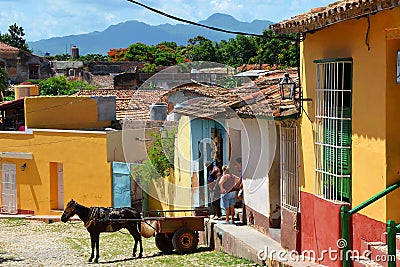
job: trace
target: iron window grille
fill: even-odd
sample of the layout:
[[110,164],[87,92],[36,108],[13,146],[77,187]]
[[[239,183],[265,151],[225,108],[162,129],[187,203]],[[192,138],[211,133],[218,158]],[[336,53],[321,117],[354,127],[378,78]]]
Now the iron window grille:
[[316,61],[317,65],[316,111],[315,122],[315,146],[316,174],[316,193],[326,199],[347,202],[351,202],[351,134],[352,136],[351,123],[352,118],[351,109],[352,77],[352,59],[338,60]]
[[299,189],[300,184],[299,182],[300,160],[298,137],[298,130],[297,125],[293,123],[292,125],[280,125],[280,155],[281,177],[281,206],[295,212],[299,211],[299,200],[300,202]]

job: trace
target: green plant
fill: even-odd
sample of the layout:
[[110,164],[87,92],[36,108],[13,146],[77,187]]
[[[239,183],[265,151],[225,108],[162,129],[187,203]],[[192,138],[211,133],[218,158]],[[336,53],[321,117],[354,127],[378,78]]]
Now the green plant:
[[70,86],[72,91],[87,90],[92,90],[96,89],[96,87],[85,82],[77,80],[73,80],[75,81],[70,81],[68,82]]
[[142,70],[143,72],[148,73],[152,73],[156,72],[156,68],[157,68],[155,64],[152,64],[148,62],[146,62],[143,67]]
[[24,29],[16,24],[15,22],[14,24],[9,26],[8,31],[8,33],[2,34],[0,34],[0,41],[14,47],[28,52],[32,52],[26,43],[26,41],[23,37],[25,36]]
[[95,87],[84,82],[80,81],[68,81],[65,76],[58,76],[56,77],[52,77],[45,80],[41,80],[39,83],[40,89],[40,94],[43,95],[48,95],[52,96],[57,95],[71,95],[79,91],[80,90],[91,89],[95,89]]
[[8,91],[8,95],[4,97],[4,101],[11,101],[15,99],[15,92],[13,91]]
[[155,139],[152,145],[149,146],[148,151],[148,160],[145,160],[141,165],[133,167],[133,176],[137,179],[142,183],[148,182],[152,180],[157,178],[169,176],[171,171],[173,169],[175,142],[175,136],[177,132],[176,127],[168,131],[165,131],[166,135],[163,139],[161,133],[151,133],[150,135]]

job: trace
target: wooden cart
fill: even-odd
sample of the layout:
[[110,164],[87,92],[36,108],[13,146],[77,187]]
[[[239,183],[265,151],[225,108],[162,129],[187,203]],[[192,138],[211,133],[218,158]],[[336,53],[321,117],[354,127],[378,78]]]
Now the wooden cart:
[[[155,242],[158,249],[165,253],[171,253],[174,249],[181,254],[193,252],[196,250],[199,240],[199,236],[198,231],[204,231],[204,219],[208,217],[209,213],[209,209],[198,209],[189,211],[194,211],[194,216],[170,217],[144,217],[144,221],[156,221],[155,234]],[[181,212],[184,210],[176,210],[174,211],[163,211],[166,212]]]

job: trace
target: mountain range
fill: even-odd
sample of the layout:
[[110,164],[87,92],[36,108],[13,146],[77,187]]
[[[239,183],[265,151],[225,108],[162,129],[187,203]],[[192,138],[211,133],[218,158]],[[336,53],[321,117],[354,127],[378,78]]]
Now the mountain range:
[[[33,50],[35,55],[43,55],[48,52],[51,55],[70,53],[70,48],[73,44],[79,48],[80,55],[93,54],[105,54],[112,48],[125,48],[132,44],[139,42],[149,45],[154,45],[164,41],[173,41],[180,45],[186,45],[188,40],[200,35],[217,42],[235,37],[235,35],[211,30],[205,28],[187,24],[179,24],[173,25],[169,24],[151,25],[139,21],[133,20],[110,26],[102,32],[96,31],[90,33],[45,39],[33,42],[28,42],[29,47]],[[233,31],[237,31],[260,34],[273,22],[266,20],[255,20],[251,22],[242,22],[227,14],[215,13],[205,20],[197,22],[198,23],[223,29]]]

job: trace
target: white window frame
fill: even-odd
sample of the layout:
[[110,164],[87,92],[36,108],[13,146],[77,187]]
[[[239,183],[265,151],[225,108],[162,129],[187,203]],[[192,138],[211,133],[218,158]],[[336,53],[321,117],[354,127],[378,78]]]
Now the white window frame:
[[[316,194],[323,198],[335,201],[351,202],[351,124],[352,120],[351,109],[352,81],[351,72],[353,63],[351,59],[339,59],[335,60],[314,61],[317,65],[316,109],[315,110],[315,153],[316,167],[315,171],[316,175]],[[350,73],[346,72],[349,66],[344,64],[350,64]],[[346,84],[347,79],[350,79],[350,85]]]
[[280,124],[280,155],[281,177],[281,206],[289,210],[293,211],[298,212],[300,207],[300,155],[298,133],[298,126],[293,122],[289,124]]

